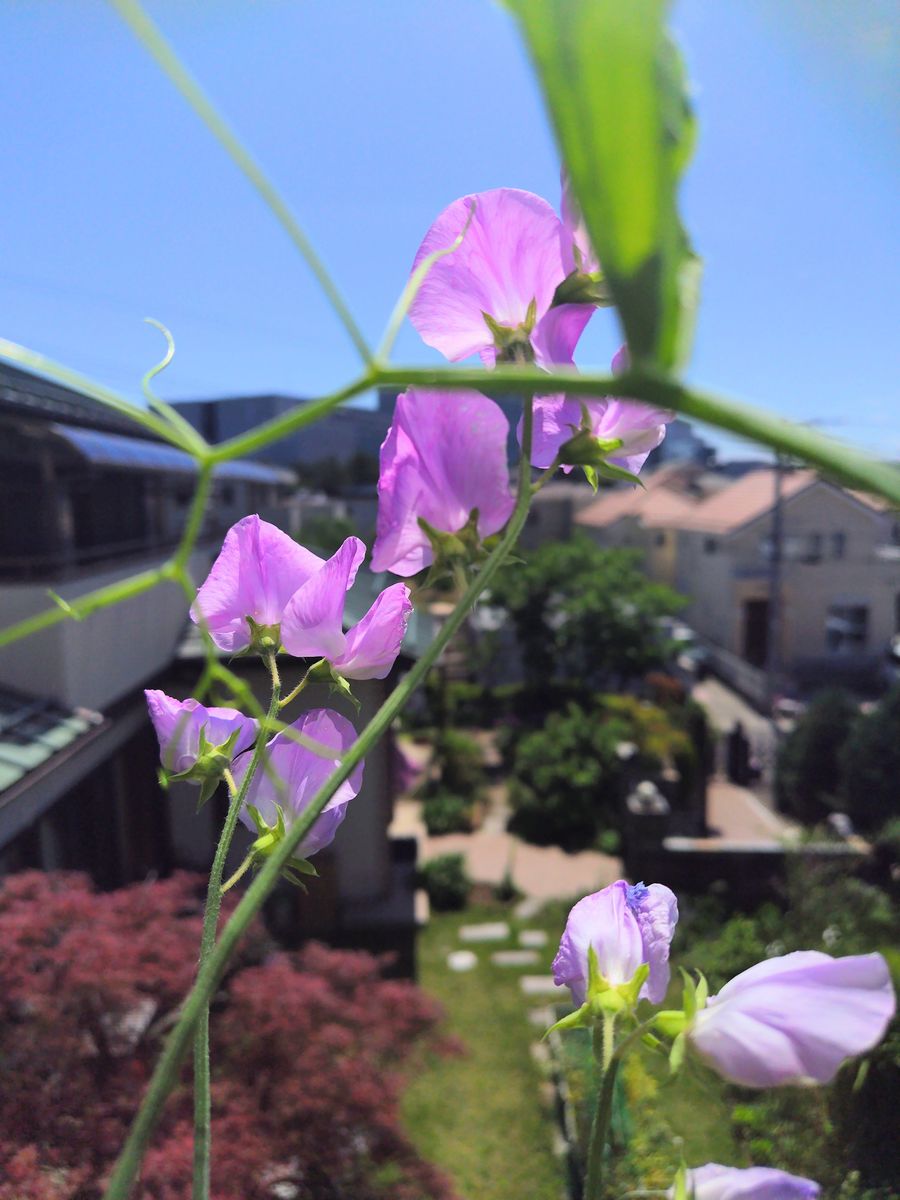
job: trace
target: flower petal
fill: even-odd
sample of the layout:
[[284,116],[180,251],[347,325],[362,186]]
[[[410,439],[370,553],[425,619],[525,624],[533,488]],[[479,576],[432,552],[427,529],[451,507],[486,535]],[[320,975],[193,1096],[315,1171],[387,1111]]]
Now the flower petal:
[[696,1018],[689,1037],[696,1048],[724,1078],[753,1088],[798,1083],[827,1083],[833,1078],[844,1060],[872,1048],[881,1038],[895,1010],[895,998],[886,962],[880,954],[833,958],[821,952],[805,951],[765,960],[731,980]]
[[406,576],[414,574],[433,561],[432,545],[419,523],[420,517],[441,532],[458,532],[466,524],[473,509],[478,509],[478,532],[481,539],[503,528],[516,503],[510,490],[507,457],[508,422],[499,406],[478,392],[443,393],[411,389],[397,398],[392,426],[381,449],[377,535],[372,557],[372,569]]
[[297,589],[322,566],[322,560],[301,546],[275,526],[254,515],[242,519],[227,532],[223,546],[198,594],[191,611],[191,618],[199,624],[201,612],[216,646],[230,652],[236,652],[250,645],[249,615],[259,625],[277,625],[281,620],[285,605]]
[[[356,739],[356,731],[348,720],[332,710],[317,709],[309,711],[292,724],[291,728],[320,744],[333,750],[333,755],[321,756],[292,740],[287,732],[278,733],[266,746],[266,768],[261,764],[249,786],[246,802],[256,807],[267,824],[274,827],[277,815],[276,805],[282,807],[288,826],[305,810]],[[362,782],[363,766],[362,762],[338,788],[295,852],[298,857],[308,857],[329,844],[346,813],[347,804],[358,794]],[[232,769],[239,787],[250,763],[250,755],[245,753]],[[257,828],[243,806],[239,818],[254,834]]]
[[344,652],[346,640],[343,631],[343,615],[347,592],[354,582],[359,567],[365,555],[365,546],[359,538],[351,536],[346,539],[336,553],[305,583],[293,595],[285,608],[281,624],[282,642],[288,653],[298,657],[327,658],[333,661]]
[[409,589],[405,584],[397,583],[382,591],[363,618],[347,632],[345,652],[332,662],[335,668],[347,679],[382,679],[387,676],[398,656],[412,608]]
[[559,949],[552,966],[556,986],[569,986],[575,1005],[584,1004],[589,974],[589,947],[594,947],[600,972],[609,983],[615,985],[629,982],[643,962],[643,947],[639,924],[627,901],[627,883],[618,881],[605,888],[580,900],[570,911]]
[[737,1168],[709,1162],[701,1167],[686,1172],[687,1194],[694,1200],[814,1200],[820,1193],[820,1186],[812,1180],[792,1175],[777,1169],[765,1167]]
[[501,188],[459,198],[441,213],[427,233],[415,257],[413,271],[427,255],[450,246],[466,228],[461,245],[432,265],[411,307],[409,319],[425,341],[454,362],[493,347],[493,338],[483,316],[484,312],[500,324],[514,328],[525,322],[530,304],[535,303],[538,320],[549,310],[556,287],[564,278],[560,220],[545,199],[519,189]]

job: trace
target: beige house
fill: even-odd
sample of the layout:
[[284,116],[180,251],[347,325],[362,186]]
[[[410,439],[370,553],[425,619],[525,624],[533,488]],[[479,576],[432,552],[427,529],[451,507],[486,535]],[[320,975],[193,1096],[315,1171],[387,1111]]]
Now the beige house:
[[784,683],[810,687],[841,680],[866,686],[876,680],[893,637],[900,632],[900,519],[877,500],[824,481],[811,471],[786,469],[781,474],[780,570],[773,570],[776,469],[756,468],[734,481],[716,472],[672,465],[648,476],[645,489],[618,489],[602,496],[576,516],[576,524],[602,544],[640,548],[651,576],[676,588],[690,599],[683,616],[707,644],[719,670],[755,699],[765,697],[765,668],[770,659],[772,580],[778,578],[780,641],[776,656]]

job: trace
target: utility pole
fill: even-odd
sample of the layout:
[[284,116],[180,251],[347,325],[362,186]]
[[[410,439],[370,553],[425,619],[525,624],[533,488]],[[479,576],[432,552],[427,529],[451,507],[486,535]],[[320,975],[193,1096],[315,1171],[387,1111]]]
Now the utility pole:
[[781,660],[782,621],[783,609],[782,598],[783,524],[782,484],[787,461],[780,452],[776,452],[774,462],[774,489],[770,545],[769,580],[769,595],[767,617],[766,689],[770,718],[774,698],[778,688],[782,665]]

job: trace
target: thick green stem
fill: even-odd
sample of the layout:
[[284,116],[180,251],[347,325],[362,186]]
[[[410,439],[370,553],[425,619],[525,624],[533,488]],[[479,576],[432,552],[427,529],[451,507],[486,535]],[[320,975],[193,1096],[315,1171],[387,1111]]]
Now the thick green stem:
[[620,1058],[615,1054],[614,1035],[614,1017],[605,1014],[602,1026],[595,1025],[593,1033],[593,1046],[595,1062],[601,1075],[600,1091],[591,1131],[585,1180],[585,1200],[603,1200],[603,1182],[604,1158],[609,1136],[614,1090]]
[[201,968],[159,1060],[127,1140],[108,1183],[104,1200],[124,1200],[128,1196],[149,1138],[178,1075],[179,1066],[190,1043],[195,1024],[218,983],[235,946],[277,882],[283,869],[330,798],[387,730],[463,622],[480,594],[489,584],[515,544],[527,517],[531,496],[530,451],[533,425],[531,401],[526,401],[516,504],[507,529],[434,641],[384,703],[329,778],[258,873],[225,926],[219,940]]
[[[209,996],[201,1007],[195,1030],[194,1047],[194,1117],[193,1200],[208,1200],[210,1179],[211,1118],[209,1039]],[[198,972],[199,977],[214,948],[222,895],[222,878],[224,866],[245,797],[261,760],[266,742],[265,728],[259,734],[250,763],[239,788],[234,789],[231,774],[227,772],[230,794],[230,803],[210,872],[202,932]],[[279,687],[274,685],[269,710],[269,717],[273,718],[277,712],[280,696]]]

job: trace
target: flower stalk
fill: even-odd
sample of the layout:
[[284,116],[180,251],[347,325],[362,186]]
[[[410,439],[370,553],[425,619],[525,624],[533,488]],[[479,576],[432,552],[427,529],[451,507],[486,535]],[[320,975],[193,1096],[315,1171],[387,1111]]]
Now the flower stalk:
[[[230,796],[229,807],[216,850],[209,877],[201,938],[198,974],[199,979],[214,947],[223,892],[222,881],[224,867],[244,800],[262,757],[266,743],[266,725],[260,728],[249,767],[239,787],[235,786],[235,780],[230,770],[224,773]],[[211,1082],[209,1040],[209,995],[200,1007],[194,1038],[194,1107],[193,1200],[209,1200],[211,1143]],[[280,697],[280,686],[274,655],[269,656],[269,668],[272,673],[273,687],[268,713],[270,721],[277,715]],[[237,881],[234,875],[228,885]]]

